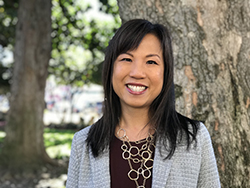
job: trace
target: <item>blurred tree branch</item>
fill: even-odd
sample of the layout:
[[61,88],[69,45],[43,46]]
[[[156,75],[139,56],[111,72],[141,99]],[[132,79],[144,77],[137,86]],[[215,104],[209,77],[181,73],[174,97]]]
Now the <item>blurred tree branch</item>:
[[[52,0],[52,31],[51,35],[52,39],[52,49],[50,65],[48,70],[50,75],[55,75],[57,82],[65,84],[74,84],[81,85],[88,82],[94,82],[100,84],[101,82],[101,66],[104,50],[113,34],[120,24],[120,22],[117,5],[112,5],[106,0],[99,0],[102,5],[100,8],[100,12],[113,16],[114,24],[103,24],[101,28],[98,20],[92,19],[89,22],[84,16],[92,7],[88,5],[84,7],[79,5],[76,1],[70,0]],[[15,42],[15,27],[17,23],[17,18],[18,0],[0,0],[0,44],[3,48],[8,47],[12,50]],[[83,56],[77,58],[81,62],[76,62],[76,57],[68,56],[70,50],[76,50],[76,48],[81,48],[91,54],[89,58]],[[9,69],[9,67],[0,66],[1,83],[9,83],[10,78],[4,80],[2,74]],[[82,67],[78,67],[81,63]]]

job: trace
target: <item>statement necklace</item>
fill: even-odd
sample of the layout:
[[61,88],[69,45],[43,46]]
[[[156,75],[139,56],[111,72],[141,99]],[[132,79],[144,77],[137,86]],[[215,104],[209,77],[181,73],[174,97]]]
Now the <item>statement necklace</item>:
[[[127,160],[130,168],[130,171],[128,172],[128,176],[130,180],[135,181],[137,188],[145,188],[146,181],[151,177],[151,170],[153,167],[153,160],[152,155],[155,148],[154,139],[156,138],[149,132],[149,136],[145,139],[139,141],[135,141],[135,144],[145,143],[140,148],[136,146],[132,146],[127,135],[126,136],[126,132],[123,128],[119,128],[117,132],[117,137],[124,142],[123,143],[121,147],[122,151],[122,159]],[[132,162],[134,163],[138,163],[139,164],[139,168],[137,169],[133,169]],[[141,175],[143,178],[143,184],[139,186],[138,180]]]

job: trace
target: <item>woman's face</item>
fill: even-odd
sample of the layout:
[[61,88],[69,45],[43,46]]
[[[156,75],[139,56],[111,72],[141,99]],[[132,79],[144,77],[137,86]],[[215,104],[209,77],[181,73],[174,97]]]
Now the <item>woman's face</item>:
[[122,109],[127,107],[138,108],[148,108],[153,101],[160,93],[163,85],[164,65],[163,53],[161,47],[160,41],[155,35],[151,34],[147,34],[142,40],[140,44],[136,49],[119,55],[114,63],[114,67],[112,79],[113,89],[120,99]]

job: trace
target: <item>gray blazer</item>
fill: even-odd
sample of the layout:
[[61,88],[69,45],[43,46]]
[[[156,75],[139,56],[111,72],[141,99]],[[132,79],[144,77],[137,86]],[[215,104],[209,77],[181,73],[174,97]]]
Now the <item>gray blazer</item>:
[[[205,126],[200,122],[200,128],[197,135],[197,143],[193,142],[188,152],[184,143],[177,147],[175,152],[171,159],[164,160],[164,156],[167,156],[167,152],[163,147],[159,147],[161,142],[156,141],[156,146],[153,166],[152,183],[152,188],[216,188],[220,188],[220,184],[215,157],[211,142],[210,136]],[[73,139],[70,159],[68,171],[68,176],[66,188],[110,188],[109,149],[106,149],[103,154],[102,154],[96,158],[93,157],[91,150],[86,147],[86,142],[85,142],[90,127],[88,127],[75,134]]]

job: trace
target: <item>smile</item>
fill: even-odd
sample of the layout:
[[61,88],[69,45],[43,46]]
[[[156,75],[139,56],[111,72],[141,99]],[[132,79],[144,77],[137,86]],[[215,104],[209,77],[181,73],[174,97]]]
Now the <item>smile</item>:
[[131,91],[136,92],[140,92],[144,91],[147,87],[145,86],[141,86],[131,85],[127,85],[127,86]]

